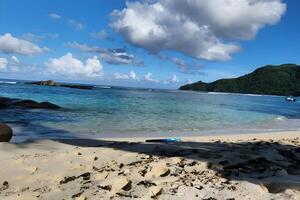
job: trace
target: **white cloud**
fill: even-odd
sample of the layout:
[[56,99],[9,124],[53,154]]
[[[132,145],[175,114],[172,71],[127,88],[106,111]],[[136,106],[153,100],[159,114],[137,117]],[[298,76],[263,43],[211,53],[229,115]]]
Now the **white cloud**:
[[206,74],[202,71],[203,67],[202,65],[198,63],[194,64],[189,64],[185,62],[185,60],[175,57],[171,58],[170,61],[176,65],[181,73],[187,74],[198,75],[203,75]]
[[173,75],[171,81],[173,83],[179,83],[180,82],[176,75]]
[[115,79],[124,80],[128,80],[139,81],[139,79],[136,74],[132,69],[129,73],[130,74],[125,74],[117,72],[113,74]]
[[163,84],[166,84],[164,85],[169,84],[176,84],[180,83],[179,79],[178,78],[174,73],[173,76],[169,79],[163,81]]
[[26,33],[22,35],[22,38],[28,41],[35,42],[39,42],[46,38],[55,39],[59,37],[59,34],[57,33],[48,33],[38,34],[40,35],[32,33],[28,32],[30,33]]
[[82,75],[90,77],[95,76],[99,76],[102,70],[102,66],[100,62],[97,57],[98,56],[95,56],[86,60],[85,64],[80,60],[76,58],[75,59],[71,53],[67,53],[67,54],[59,58],[49,59],[45,64],[53,74],[54,73],[69,75]]
[[61,16],[55,13],[50,13],[49,16],[51,18],[57,20],[61,19]]
[[11,58],[14,63],[17,64],[19,63],[19,59],[15,56],[12,56]]
[[124,80],[128,80],[129,78],[130,77],[126,74],[124,74],[117,72],[115,74],[114,72],[114,77],[115,79]]
[[33,42],[38,42],[42,40],[43,38],[44,40],[44,36],[38,35],[31,33],[25,33],[22,37],[23,39]]
[[84,29],[84,24],[73,19],[69,19],[68,22],[68,24],[75,28],[76,30],[80,31]]
[[75,42],[66,43],[66,46],[71,47],[69,48],[79,49],[80,51],[92,53],[96,53],[100,54],[100,58],[109,64],[117,65],[128,64],[132,64],[140,66],[144,66],[143,62],[135,58],[135,56],[131,54],[127,53],[126,49],[122,48],[109,49],[96,46],[90,46],[83,44],[82,44]]
[[159,82],[159,80],[154,79],[152,75],[154,75],[152,73],[148,72],[144,75],[144,80],[150,82],[160,83]]
[[98,32],[92,32],[91,35],[93,38],[100,39],[108,39],[109,37],[107,32],[105,31],[107,30],[102,30]]
[[170,50],[177,51],[192,57],[199,59],[225,61],[231,59],[231,55],[241,49],[238,44],[223,41],[235,41],[253,39],[256,35],[258,31],[266,25],[272,25],[277,23],[285,12],[287,6],[280,0],[197,0],[158,0],[156,1],[144,1],[126,2],[127,7],[122,10],[115,10],[112,14],[111,26],[129,42],[136,46],[144,48],[153,53],[158,53],[164,50]]
[[138,80],[138,78],[136,74],[133,70],[131,70],[129,76],[132,80]]
[[0,70],[5,70],[7,66],[8,62],[6,58],[0,58]]
[[35,44],[31,42],[13,37],[10,33],[6,33],[6,34],[0,36],[0,52],[2,52],[8,54],[12,54],[14,53],[24,55],[34,55],[44,53],[44,52],[50,50],[46,47],[42,48]]
[[11,72],[18,72],[19,70],[19,61],[17,57],[15,56],[11,56],[13,57],[6,59],[8,58],[0,58],[0,71]]

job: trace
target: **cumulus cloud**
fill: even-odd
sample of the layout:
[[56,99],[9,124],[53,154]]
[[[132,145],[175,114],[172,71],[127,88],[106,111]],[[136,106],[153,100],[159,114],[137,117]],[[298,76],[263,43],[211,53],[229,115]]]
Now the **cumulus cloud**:
[[78,59],[73,57],[72,53],[67,53],[67,54],[59,58],[57,58],[49,59],[45,64],[52,73],[56,73],[66,75],[82,75],[90,77],[94,76],[98,76],[101,75],[102,67],[102,65],[96,55],[92,58],[87,59],[85,63]]
[[241,49],[239,45],[235,43],[224,41],[235,41],[253,39],[258,31],[266,25],[272,25],[277,23],[285,12],[287,6],[280,0],[197,0],[158,0],[156,1],[143,1],[127,2],[126,7],[122,10],[115,10],[112,14],[111,27],[119,33],[130,43],[136,46],[144,48],[151,52],[157,54],[164,50],[170,50],[179,52],[198,59],[225,61],[231,59],[231,55]]
[[16,53],[14,54],[29,55],[34,55],[44,53],[44,52],[49,50],[48,48],[44,47],[42,48],[35,44],[31,42],[21,39],[14,37],[9,33],[7,33],[5,34],[0,36],[0,52],[2,52],[6,54],[11,54]]
[[80,31],[84,29],[84,24],[73,19],[69,19],[68,22],[69,25],[73,27],[77,30]]
[[180,82],[176,75],[173,75],[171,79],[171,82],[174,83],[179,83]]
[[136,74],[132,69],[129,74],[129,77],[133,80],[138,80],[138,78]]
[[124,80],[128,80],[129,78],[130,77],[126,74],[124,74],[117,72],[115,74],[114,72],[114,77],[115,79]]
[[144,75],[144,81],[146,81],[150,82],[159,83],[159,80],[154,79],[152,75],[154,75],[152,73],[148,72]]
[[110,64],[118,65],[125,64],[132,64],[140,66],[143,66],[144,64],[143,62],[137,59],[134,55],[127,53],[126,49],[120,48],[111,49],[98,47],[99,46],[89,46],[84,44],[80,44],[76,42],[70,42],[65,45],[72,48],[78,49],[84,52],[95,53],[99,54],[101,59]]
[[117,72],[113,74],[115,79],[122,80],[128,80],[139,81],[139,79],[136,74],[132,69],[129,73],[130,74],[126,74]]
[[61,16],[55,13],[50,13],[49,16],[51,18],[57,20],[61,19]]
[[8,62],[6,58],[0,58],[0,70],[2,70],[6,69]]
[[104,30],[102,30],[98,32],[93,32],[89,35],[92,35],[90,36],[96,39],[111,39],[106,31],[107,30],[102,29]]
[[176,75],[174,73],[173,76],[169,79],[163,81],[163,84],[176,84],[180,83],[180,81]]
[[19,70],[20,61],[19,60],[16,56],[13,56],[9,58],[0,58],[0,71],[11,72],[18,72]]
[[202,71],[203,67],[201,64],[190,64],[186,63],[186,61],[182,59],[175,57],[171,58],[170,61],[174,63],[178,68],[178,70],[182,73],[186,74],[199,75],[203,75],[206,74]]

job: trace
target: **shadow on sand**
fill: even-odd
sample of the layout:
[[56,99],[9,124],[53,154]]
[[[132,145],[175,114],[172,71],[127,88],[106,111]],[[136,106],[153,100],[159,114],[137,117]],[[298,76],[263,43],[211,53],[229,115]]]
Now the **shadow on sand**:
[[[292,145],[287,145],[276,142],[248,142],[240,143],[206,142],[191,142],[163,143],[126,142],[121,142],[105,140],[85,139],[76,138],[78,139],[52,139],[57,142],[82,147],[95,147],[110,148],[130,152],[149,155],[149,162],[151,162],[152,156],[157,156],[161,159],[173,157],[179,157],[183,160],[176,166],[184,170],[185,166],[192,166],[197,165],[197,161],[206,162],[209,169],[215,171],[216,176],[227,179],[228,181],[233,180],[248,181],[266,187],[270,193],[278,193],[283,191],[287,188],[300,190],[300,147],[292,144],[294,140],[290,141]],[[196,170],[192,175],[201,175],[201,171]],[[29,144],[36,141],[33,140],[26,143]],[[179,174],[183,172],[178,171]]]

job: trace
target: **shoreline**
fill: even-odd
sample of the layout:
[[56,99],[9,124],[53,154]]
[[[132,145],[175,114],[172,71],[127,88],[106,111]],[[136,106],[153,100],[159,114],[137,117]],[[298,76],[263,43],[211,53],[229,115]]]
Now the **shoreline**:
[[197,199],[281,199],[300,199],[300,176],[299,167],[300,131],[275,133],[249,134],[213,136],[183,137],[181,142],[171,143],[147,143],[143,141],[147,138],[136,138],[68,139],[48,139],[28,140],[27,142],[18,144],[0,143],[1,170],[0,175],[0,198],[4,200],[27,199],[47,200],[56,199],[76,199],[80,200],[101,199],[162,199],[166,200]]
[[[249,140],[254,138],[261,139],[270,139],[271,135],[273,139],[279,139],[283,138],[290,139],[294,137],[300,137],[300,130],[290,130],[292,131],[286,130],[288,131],[275,131],[265,132],[249,133],[245,133],[219,134],[207,135],[191,136],[187,136],[177,137],[177,136],[174,138],[180,138],[184,141],[196,139],[201,139],[204,141],[211,141],[216,139],[225,140],[236,140],[234,139],[232,138],[237,136],[239,137],[237,140],[239,139],[244,140]],[[146,140],[147,139],[151,139],[151,137],[107,137],[101,138],[97,137],[99,138],[93,138],[95,139],[119,141],[129,141],[142,142]],[[156,137],[154,138],[161,139],[166,138],[164,137]]]

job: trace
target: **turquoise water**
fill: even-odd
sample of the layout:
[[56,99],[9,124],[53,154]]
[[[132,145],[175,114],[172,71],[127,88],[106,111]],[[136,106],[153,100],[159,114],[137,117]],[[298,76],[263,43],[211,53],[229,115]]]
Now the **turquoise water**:
[[299,120],[300,116],[300,102],[292,103],[284,101],[284,97],[274,96],[262,96],[188,92],[172,90],[141,89],[97,86],[94,90],[83,90],[59,87],[54,87],[27,85],[21,82],[13,83],[0,82],[0,96],[15,98],[28,99],[39,101],[48,101],[59,105],[64,108],[58,111],[40,110],[21,110],[17,109],[1,110],[0,120],[13,126],[16,138],[52,138],[58,137],[62,138],[77,137],[145,137],[168,136],[183,136],[213,134],[232,132],[291,130],[298,130],[300,126]]

